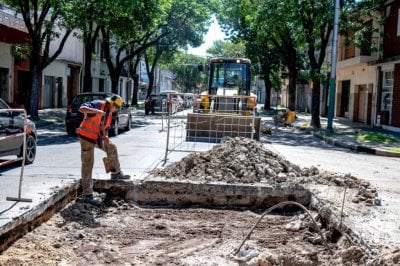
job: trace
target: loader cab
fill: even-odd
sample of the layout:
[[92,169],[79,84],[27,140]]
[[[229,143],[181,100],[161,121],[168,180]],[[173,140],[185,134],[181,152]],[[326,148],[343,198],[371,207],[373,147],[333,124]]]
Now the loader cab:
[[251,64],[250,60],[242,58],[214,58],[210,60],[208,92],[210,96],[211,95],[232,96],[239,95],[250,95],[250,83],[251,85],[250,68]]

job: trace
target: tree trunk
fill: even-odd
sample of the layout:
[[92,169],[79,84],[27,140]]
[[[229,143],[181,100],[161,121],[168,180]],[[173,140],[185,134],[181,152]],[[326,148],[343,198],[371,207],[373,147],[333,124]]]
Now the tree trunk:
[[40,48],[41,46],[37,39],[32,41],[32,52],[30,62],[30,70],[31,86],[29,94],[30,98],[25,101],[29,103],[27,107],[28,112],[33,120],[39,119],[38,111],[39,103],[39,84],[42,72],[40,66],[40,58],[41,60]]
[[297,71],[294,69],[290,70],[289,71],[289,77],[288,92],[289,96],[288,105],[288,109],[291,111],[295,111],[296,109],[296,89]]
[[138,102],[138,97],[137,97],[139,89],[139,75],[136,74],[131,76],[133,80],[133,92],[131,104],[133,106],[137,106]]
[[154,82],[154,74],[155,73],[151,72],[149,73],[148,74],[149,82],[149,86],[147,92],[147,97],[148,97],[152,94]]
[[271,97],[272,83],[269,76],[264,79],[265,87],[265,95],[264,106],[264,110],[268,110],[271,109],[271,100],[270,102]]
[[131,105],[133,106],[137,106],[138,102],[138,96],[139,86],[140,76],[141,75],[137,74],[137,69],[139,65],[140,61],[139,56],[138,57],[137,55],[136,60],[133,61],[133,58],[129,64],[129,74],[133,81],[133,92],[131,101]]
[[315,79],[317,80],[313,81],[314,86],[312,90],[312,110],[311,115],[312,113],[311,122],[311,126],[315,128],[319,128],[321,127],[320,120],[320,79]]
[[110,73],[111,83],[111,92],[117,94],[119,94],[118,89],[119,79],[119,75],[113,74]]
[[40,69],[38,65],[32,65],[30,70],[31,72],[31,82],[32,86],[30,96],[29,113],[32,119],[35,120],[39,119],[38,110],[39,94],[38,96],[39,88],[39,81],[41,74],[41,73]]
[[92,90],[92,79],[91,72],[92,52],[92,46],[90,41],[87,41],[85,44],[85,52],[84,71],[84,75],[83,88],[83,92],[91,92]]

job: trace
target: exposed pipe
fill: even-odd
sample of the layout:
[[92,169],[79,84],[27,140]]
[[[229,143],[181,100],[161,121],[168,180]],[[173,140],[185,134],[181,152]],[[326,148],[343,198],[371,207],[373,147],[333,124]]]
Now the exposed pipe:
[[301,208],[302,209],[306,212],[311,219],[318,233],[321,237],[325,246],[329,251],[331,254],[333,253],[323,235],[321,232],[319,227],[308,210],[302,204],[292,201],[284,201],[286,202],[281,202],[271,207],[264,212],[258,220],[253,226],[241,243],[238,248],[234,251],[233,255],[236,255],[254,230],[255,228],[263,218],[265,215],[278,208],[285,207],[283,206],[290,205],[294,205]]

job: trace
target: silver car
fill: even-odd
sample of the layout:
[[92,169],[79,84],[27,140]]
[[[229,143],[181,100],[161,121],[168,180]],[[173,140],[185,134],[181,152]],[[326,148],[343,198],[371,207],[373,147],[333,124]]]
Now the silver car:
[[[2,99],[0,97],[0,157],[12,156],[15,155],[19,158],[22,158],[23,154],[24,126],[24,113],[19,109],[11,109],[9,105]],[[31,164],[35,160],[36,152],[36,146],[37,134],[35,124],[27,118],[26,143],[25,164]],[[1,158],[0,165],[6,164],[8,162],[15,161],[15,159]]]

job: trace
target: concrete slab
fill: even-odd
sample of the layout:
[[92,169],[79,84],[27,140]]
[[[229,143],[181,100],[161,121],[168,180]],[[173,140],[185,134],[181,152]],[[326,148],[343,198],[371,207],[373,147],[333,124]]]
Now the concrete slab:
[[234,184],[218,183],[214,182],[210,183],[204,183],[176,180],[167,180],[160,178],[149,178],[140,182],[124,181],[111,181],[99,180],[95,182],[95,189],[100,192],[105,192],[109,195],[113,195],[125,198],[127,200],[133,200],[141,205],[172,206],[184,207],[192,206],[234,208],[246,207],[254,209],[259,208],[268,208],[282,201],[295,201],[305,206],[309,205],[311,201],[311,195],[310,191],[299,185],[290,183],[283,183],[276,185],[272,185],[260,183],[254,184]]

